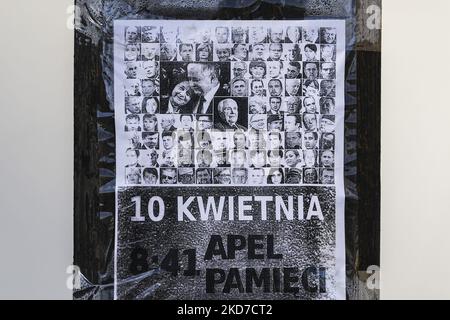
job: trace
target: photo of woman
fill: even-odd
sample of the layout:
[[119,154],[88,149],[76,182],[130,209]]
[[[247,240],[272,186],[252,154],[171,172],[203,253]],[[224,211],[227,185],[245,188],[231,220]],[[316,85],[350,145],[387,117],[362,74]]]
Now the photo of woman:
[[181,80],[175,84],[172,90],[170,90],[170,96],[167,98],[161,100],[161,113],[172,114],[178,114],[182,113],[184,114],[188,114],[192,113],[193,107],[193,99],[194,93],[189,84],[189,81],[185,80]]
[[282,169],[280,168],[271,168],[267,180],[267,184],[273,185],[277,185],[285,183],[284,182],[284,173]]
[[196,56],[196,61],[200,62],[204,62],[213,61],[213,51],[212,46],[211,44],[203,43],[197,45]]

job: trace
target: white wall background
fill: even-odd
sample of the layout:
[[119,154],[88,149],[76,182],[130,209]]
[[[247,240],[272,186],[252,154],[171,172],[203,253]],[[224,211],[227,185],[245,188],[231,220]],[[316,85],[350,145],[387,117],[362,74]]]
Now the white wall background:
[[73,169],[73,108],[72,89],[73,67],[73,32],[66,28],[67,9],[72,0],[15,0],[0,2],[0,38],[2,42],[0,53],[0,132],[0,298],[53,299],[71,299],[71,293],[66,287],[66,267],[72,263],[73,215],[73,189],[72,185]]
[[[2,42],[0,53],[0,151],[0,299],[71,299],[71,293],[66,287],[66,267],[72,263],[73,151],[72,79],[73,75],[73,34],[66,26],[68,6],[72,4],[71,0],[15,0],[2,3],[0,13],[0,38]],[[382,184],[382,299],[450,298],[450,209],[448,203],[450,196],[450,144],[447,137],[450,133],[450,108],[448,96],[450,92],[450,41],[447,24],[450,0],[431,0],[426,3],[420,0],[385,0],[383,4],[383,39]]]
[[450,124],[450,40],[448,22],[450,10],[450,1],[446,0],[383,0],[383,44],[382,67],[383,77],[382,92],[382,235],[381,292],[383,298],[435,298],[450,299],[450,168]]

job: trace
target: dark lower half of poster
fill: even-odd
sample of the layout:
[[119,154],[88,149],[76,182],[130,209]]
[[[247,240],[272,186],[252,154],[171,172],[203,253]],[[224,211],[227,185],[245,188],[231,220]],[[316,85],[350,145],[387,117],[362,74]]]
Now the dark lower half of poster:
[[281,187],[270,187],[124,187],[117,190],[117,213],[115,295],[117,299],[259,299],[299,300],[304,299],[335,299],[340,296],[336,272],[336,187]]

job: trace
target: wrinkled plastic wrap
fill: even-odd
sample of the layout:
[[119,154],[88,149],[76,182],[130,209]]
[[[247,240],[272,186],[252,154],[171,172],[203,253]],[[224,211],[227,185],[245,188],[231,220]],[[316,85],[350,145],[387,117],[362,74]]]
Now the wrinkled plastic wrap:
[[[365,31],[367,8],[371,1],[332,0],[264,1],[214,1],[172,0],[168,1],[132,0],[76,0],[75,51],[75,206],[74,214],[75,228],[74,264],[81,268],[81,288],[74,290],[74,299],[113,299],[114,275],[115,147],[113,83],[113,21],[117,19],[219,19],[223,20],[284,19],[346,19],[347,39],[345,86],[346,114],[345,125],[345,185],[346,201],[345,214],[347,299],[378,299],[379,291],[369,289],[366,285],[368,266],[379,266],[380,248],[380,79],[380,31],[367,35]],[[151,271],[126,280],[137,285],[142,279],[151,276]],[[379,5],[381,1],[373,1]]]

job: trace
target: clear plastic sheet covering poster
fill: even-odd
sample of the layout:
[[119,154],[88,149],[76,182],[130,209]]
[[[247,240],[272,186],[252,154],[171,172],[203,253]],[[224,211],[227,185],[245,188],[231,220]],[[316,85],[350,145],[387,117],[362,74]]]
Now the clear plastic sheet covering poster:
[[212,20],[114,20],[114,97],[116,144],[116,215],[114,265],[114,298],[119,299],[266,299],[345,299],[344,166],[344,128],[345,20],[244,20],[236,21]]
[[74,263],[80,270],[80,285],[74,291],[74,299],[93,300],[164,299],[255,300],[378,299],[379,292],[373,282],[380,258],[380,49],[381,30],[378,22],[381,0],[208,0],[75,0],[74,157]]

